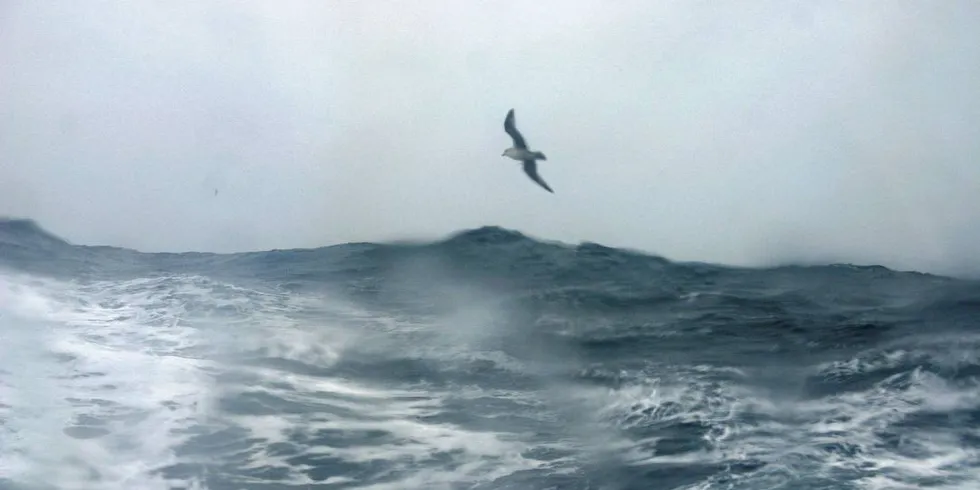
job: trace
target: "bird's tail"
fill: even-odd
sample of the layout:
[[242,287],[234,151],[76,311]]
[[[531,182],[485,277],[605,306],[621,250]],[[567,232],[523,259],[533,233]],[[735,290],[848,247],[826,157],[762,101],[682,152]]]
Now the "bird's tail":
[[538,160],[547,160],[545,154],[539,151],[537,151],[533,153],[535,159]]

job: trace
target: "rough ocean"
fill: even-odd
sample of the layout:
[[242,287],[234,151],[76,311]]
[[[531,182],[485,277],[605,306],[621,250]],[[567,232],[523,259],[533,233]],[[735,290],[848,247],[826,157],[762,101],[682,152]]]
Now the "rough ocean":
[[539,241],[512,230],[490,227],[468,230],[431,243],[347,244],[314,249],[230,254],[147,254],[125,249],[72,245],[28,220],[1,220],[0,225],[0,487],[6,490],[560,489],[806,490],[811,489],[977,489],[980,477],[980,282],[877,267],[843,265],[742,268],[679,262],[590,243],[572,245]]

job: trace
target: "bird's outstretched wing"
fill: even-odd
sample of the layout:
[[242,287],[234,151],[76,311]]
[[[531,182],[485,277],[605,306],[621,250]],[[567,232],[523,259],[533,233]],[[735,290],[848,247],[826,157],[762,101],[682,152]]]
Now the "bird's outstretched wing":
[[554,194],[554,192],[542,178],[538,174],[536,162],[533,160],[523,160],[523,169],[526,174],[535,182],[548,191]]
[[525,140],[516,127],[514,117],[514,110],[510,109],[507,114],[504,124],[504,129],[512,138],[514,143],[514,147],[520,149],[526,149],[527,145]]

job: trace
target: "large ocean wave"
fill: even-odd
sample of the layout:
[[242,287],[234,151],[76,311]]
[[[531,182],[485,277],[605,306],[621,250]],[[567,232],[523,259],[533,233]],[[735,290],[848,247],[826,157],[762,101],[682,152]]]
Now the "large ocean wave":
[[18,490],[371,488],[576,489],[974,489],[980,477],[980,283],[867,265],[790,266],[760,269],[689,263],[588,243],[574,245],[546,242],[495,226],[468,230],[432,243],[343,244],[316,249],[226,254],[148,254],[120,248],[72,245],[28,220],[0,222],[0,487]]

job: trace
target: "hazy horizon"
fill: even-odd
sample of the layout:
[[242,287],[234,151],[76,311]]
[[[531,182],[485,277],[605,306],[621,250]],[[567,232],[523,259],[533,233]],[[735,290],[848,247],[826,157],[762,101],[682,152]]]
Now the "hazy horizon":
[[[43,3],[11,0],[0,7],[0,58],[4,65],[0,97],[0,215],[31,218],[46,230],[77,244],[112,245],[149,252],[230,251],[306,248],[356,241],[441,238],[465,229],[499,225],[541,239],[624,247],[677,259],[752,266],[791,262],[848,262],[947,274],[980,273],[975,250],[980,238],[980,34],[972,25],[980,10],[974,2],[859,4],[761,1],[720,4],[621,2],[377,2],[367,5],[314,2],[213,1],[189,4],[142,2]],[[501,126],[510,107],[531,146],[549,156],[538,166],[553,195],[526,179],[518,164],[499,155],[511,142]]]

